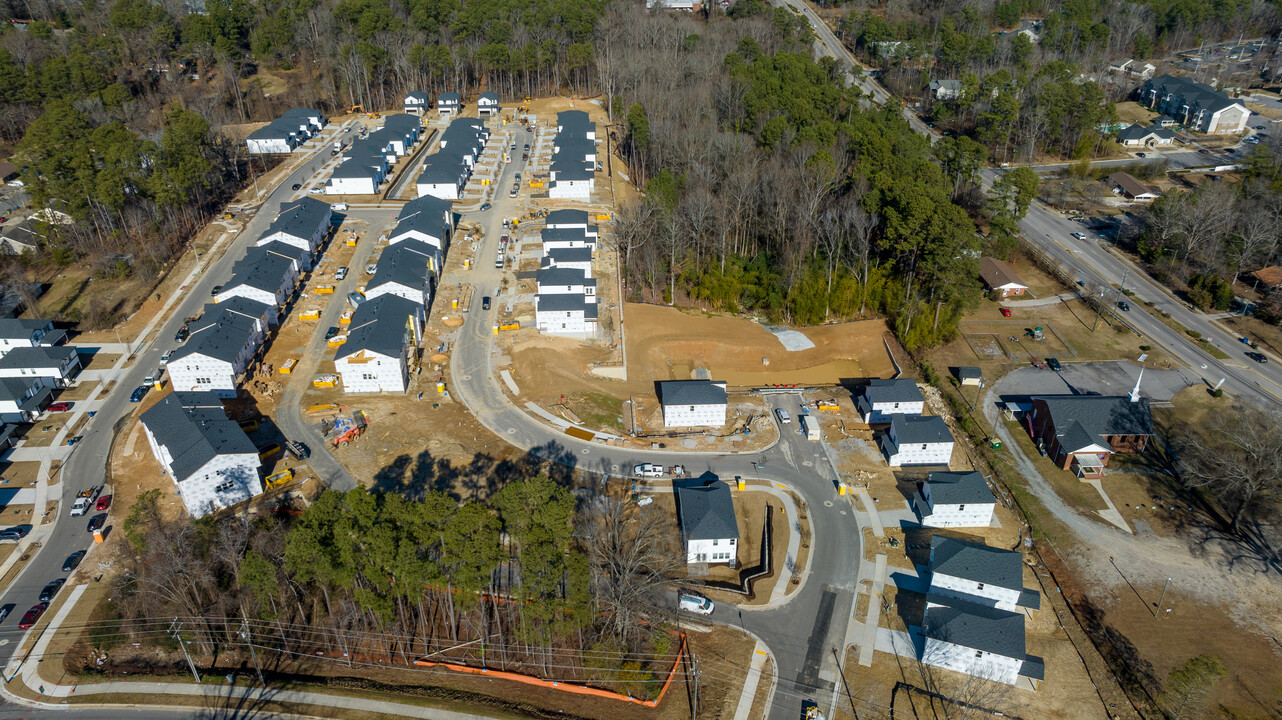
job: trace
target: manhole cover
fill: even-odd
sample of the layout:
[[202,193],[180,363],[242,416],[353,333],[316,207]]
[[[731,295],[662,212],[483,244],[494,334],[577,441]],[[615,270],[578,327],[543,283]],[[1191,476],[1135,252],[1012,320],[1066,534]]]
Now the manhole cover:
[[590,453],[592,451],[588,448],[582,448],[580,452],[585,455]]
[[825,507],[833,507],[833,502],[829,500],[825,500],[824,503]]
[[615,471],[619,470],[620,465],[614,464],[612,465],[611,466],[611,470]]
[[509,435],[513,435],[517,432],[515,428],[510,428],[506,431]]
[[472,376],[468,375],[463,375],[462,378],[464,380],[470,380]]
[[811,461],[803,461],[802,465],[808,467],[813,466],[813,462]]

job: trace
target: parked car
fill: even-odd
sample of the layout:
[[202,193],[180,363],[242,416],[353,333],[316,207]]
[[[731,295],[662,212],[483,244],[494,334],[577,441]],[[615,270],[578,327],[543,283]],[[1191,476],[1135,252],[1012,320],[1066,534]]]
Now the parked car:
[[106,511],[110,507],[112,500],[112,495],[103,495],[98,500],[94,509],[99,512]]
[[691,593],[680,593],[678,605],[680,610],[702,615],[709,615],[715,610],[715,604],[710,599]]
[[660,464],[646,463],[634,465],[634,477],[662,477],[664,474],[664,466]]
[[148,391],[150,386],[148,385],[141,385],[133,391],[130,397],[130,402],[136,403],[140,402],[144,398]]
[[327,329],[325,336],[325,340],[329,340],[338,335],[339,333],[339,328],[332,326]]
[[65,402],[59,402],[50,404],[47,409],[50,412],[65,412],[71,410],[74,405],[74,402],[67,401]]
[[92,534],[97,532],[103,528],[108,517],[106,513],[100,513],[91,518],[87,525],[87,531]]
[[17,541],[23,538],[29,532],[29,528],[25,526],[12,526],[0,532],[0,541],[7,540]]
[[42,602],[50,602],[60,589],[65,583],[65,579],[60,578],[52,581],[45,586],[40,593],[38,599]]
[[15,604],[9,603],[0,608],[0,624],[10,615],[12,611],[15,607]]
[[29,609],[24,615],[19,624],[19,629],[30,629],[39,619],[48,607],[48,603],[42,602]]
[[76,569],[87,552],[83,550],[80,550],[69,555],[64,562],[62,569],[63,572],[70,572]]
[[167,366],[168,361],[172,358],[174,352],[173,350],[169,350],[164,353],[160,359],[159,364],[162,368]]
[[189,336],[190,332],[187,324],[183,324],[176,333],[174,339],[176,343],[184,343]]
[[1046,363],[1053,371],[1058,372],[1062,370],[1062,366],[1060,362],[1057,358],[1053,357],[1046,358]]
[[514,186],[509,193],[509,198],[513,198],[517,197],[519,190],[517,186]]
[[999,309],[1002,316],[1008,318],[1012,316],[1011,308],[1001,307]]
[[349,272],[349,268],[345,266],[337,268],[335,275],[336,280],[341,281],[345,279]]
[[527,143],[523,145],[523,150],[527,151],[530,149],[530,145]]
[[1123,300],[1117,302],[1118,308],[1124,311],[1129,311],[1130,309],[1129,303]]
[[211,296],[216,296],[223,289],[223,285],[215,285],[211,290]]
[[292,190],[296,191],[300,189],[302,187],[301,183],[293,183],[292,186]]
[[[324,192],[323,187],[318,186],[308,189],[309,194],[321,194]],[[331,155],[337,154],[337,151],[331,151]]]
[[1086,240],[1086,235],[1080,232],[1075,232],[1070,235],[1074,238],[1078,240]]
[[487,202],[480,205],[480,211],[487,211],[492,209],[492,203]]
[[774,410],[779,422],[782,424],[788,424],[791,422],[789,413],[785,409],[779,408]]
[[1258,363],[1264,364],[1268,362],[1268,358],[1264,354],[1257,352],[1247,352],[1246,355],[1248,358],[1253,360]]
[[154,371],[147,374],[142,382],[146,385],[153,385],[157,379],[156,374]]
[[491,307],[491,296],[483,296],[482,301],[482,310],[489,310]]

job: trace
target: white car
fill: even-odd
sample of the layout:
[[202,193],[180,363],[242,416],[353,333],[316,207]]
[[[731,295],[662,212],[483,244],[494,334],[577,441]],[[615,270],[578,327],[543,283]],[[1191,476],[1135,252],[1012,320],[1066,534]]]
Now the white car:
[[162,368],[166,367],[168,362],[174,354],[174,350],[168,350],[161,357],[158,365]]
[[661,477],[665,474],[664,470],[664,466],[658,464],[648,463],[645,463],[634,466],[634,477]]
[[341,281],[345,279],[348,274],[349,270],[346,266],[338,268],[335,275],[337,281]]
[[312,187],[308,189],[308,194],[320,194],[324,193],[324,189],[319,186],[315,186],[317,187]]
[[781,408],[774,410],[778,420],[781,424],[788,424],[791,422],[789,413],[785,410]]
[[709,615],[715,610],[715,604],[707,598],[690,593],[679,593],[679,609],[685,611],[702,615]]
[[1087,237],[1083,233],[1075,232],[1070,235],[1074,238],[1079,240],[1083,240]]

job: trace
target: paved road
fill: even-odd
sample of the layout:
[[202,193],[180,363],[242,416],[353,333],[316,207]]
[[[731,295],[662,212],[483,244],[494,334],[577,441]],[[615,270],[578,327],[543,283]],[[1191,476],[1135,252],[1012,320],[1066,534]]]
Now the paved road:
[[[159,325],[152,339],[144,339],[135,364],[123,370],[115,388],[102,401],[94,418],[88,420],[81,433],[82,438],[62,468],[60,484],[55,487],[62,495],[59,511],[64,513],[43,545],[19,575],[0,595],[0,605],[14,604],[13,614],[0,626],[0,668],[7,664],[25,631],[18,630],[17,625],[22,614],[36,602],[40,589],[52,579],[67,576],[60,569],[70,553],[91,547],[92,539],[85,529],[89,517],[70,518],[65,515],[79,490],[105,482],[107,461],[117,426],[138,406],[129,402],[129,395],[147,373],[156,368],[163,352],[176,346],[173,338],[184,319],[196,314],[209,300],[213,286],[225,282],[231,276],[231,266],[274,219],[280,204],[292,198],[291,184],[305,180],[327,155],[328,142],[322,144],[317,157],[304,163],[281,182],[258,207],[244,210],[240,220],[250,216],[239,235],[231,241],[222,257],[186,288],[167,322]],[[91,550],[81,567],[94,568],[100,556]],[[120,517],[113,515],[108,522],[109,528],[118,524]]]

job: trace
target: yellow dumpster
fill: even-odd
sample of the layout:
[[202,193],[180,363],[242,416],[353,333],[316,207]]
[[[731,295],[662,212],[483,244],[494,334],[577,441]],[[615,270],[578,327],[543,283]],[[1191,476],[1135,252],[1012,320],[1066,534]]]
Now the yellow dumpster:
[[347,335],[337,335],[328,340],[328,346],[332,348],[340,346],[345,343],[347,339]]
[[318,320],[320,316],[319,310],[303,310],[298,315],[299,320]]
[[294,358],[289,358],[280,366],[279,371],[282,374],[291,374],[298,361]]
[[319,285],[314,288],[314,294],[332,294],[336,291],[333,285]]

